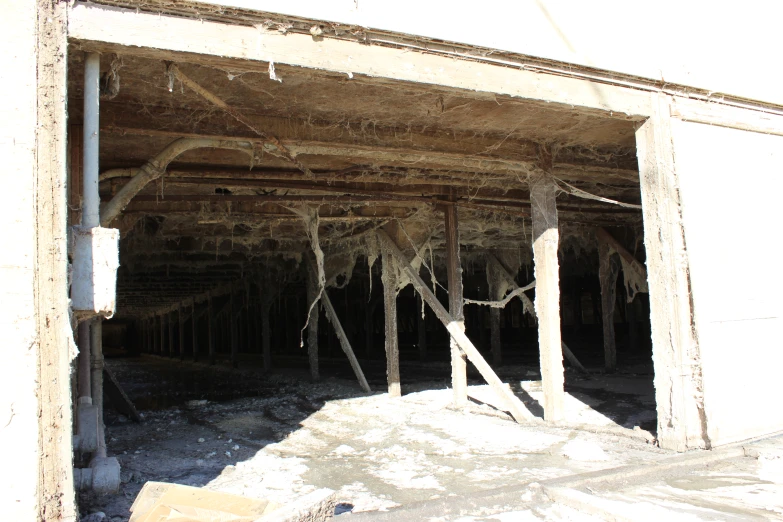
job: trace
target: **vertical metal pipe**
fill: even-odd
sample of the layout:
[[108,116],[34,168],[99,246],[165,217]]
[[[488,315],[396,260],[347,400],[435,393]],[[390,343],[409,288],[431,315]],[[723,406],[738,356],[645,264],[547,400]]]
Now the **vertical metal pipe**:
[[90,321],[83,321],[78,326],[78,343],[79,347],[78,370],[78,400],[79,404],[92,404],[91,383],[90,366],[91,362],[90,357]]
[[83,200],[82,225],[86,227],[100,227],[99,167],[99,95],[100,55],[96,53],[85,53],[84,86],[83,161]]
[[104,362],[102,350],[102,318],[97,318],[92,321],[91,330],[91,348],[92,370],[92,390],[93,404],[97,408],[98,424],[98,448],[95,455],[97,457],[106,457],[106,449],[103,419],[103,372]]

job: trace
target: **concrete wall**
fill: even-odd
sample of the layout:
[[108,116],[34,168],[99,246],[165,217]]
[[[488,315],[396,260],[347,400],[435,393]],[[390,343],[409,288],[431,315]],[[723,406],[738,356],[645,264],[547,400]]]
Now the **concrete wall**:
[[0,366],[0,458],[5,472],[0,473],[0,503],[3,520],[34,520],[37,516],[38,448],[38,405],[36,394],[38,353],[34,299],[35,217],[34,206],[37,88],[36,71],[36,2],[21,1],[4,4],[0,24],[0,46],[5,50],[0,55],[0,99],[4,100],[0,107],[0,155],[3,159],[0,178],[6,196],[0,209],[3,243],[0,253],[0,328],[3,362]]
[[672,0],[629,2],[625,0],[601,0],[590,2],[579,0],[486,0],[479,3],[463,1],[375,0],[208,0],[213,4],[232,6],[350,24],[476,45],[609,70],[783,105],[783,90],[779,89],[783,72],[769,63],[769,53],[780,46],[778,22],[783,16],[783,3],[760,0],[747,0],[738,7]]
[[672,127],[675,166],[679,182],[686,242],[690,271],[694,316],[701,355],[707,432],[712,445],[717,445],[783,430],[783,409],[779,405],[781,373],[783,369],[783,316],[781,312],[780,239],[780,201],[783,190],[783,137],[755,133],[673,120]]

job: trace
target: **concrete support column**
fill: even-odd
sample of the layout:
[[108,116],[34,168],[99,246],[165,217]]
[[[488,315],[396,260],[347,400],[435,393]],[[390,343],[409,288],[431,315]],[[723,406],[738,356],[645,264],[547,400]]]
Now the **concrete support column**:
[[215,364],[215,332],[216,328],[214,314],[213,315],[212,297],[209,293],[207,300],[207,322],[208,356],[209,365]]
[[384,249],[382,253],[382,277],[384,304],[385,336],[385,345],[388,391],[390,397],[401,397],[401,391],[399,361],[398,331],[397,318],[397,276],[396,271],[391,253]]
[[565,411],[564,375],[560,325],[558,244],[559,239],[556,197],[557,187],[547,172],[551,166],[551,157],[546,153],[544,161],[544,172],[537,172],[531,175],[529,180],[532,214],[533,246],[536,284],[535,307],[538,320],[540,363],[544,396],[544,416],[546,421],[559,421],[564,419]]
[[[459,250],[459,242],[457,209],[456,205],[446,205],[445,210],[446,262],[447,268],[449,303],[449,315],[456,321],[463,332],[465,331],[463,307],[463,296],[462,271]],[[454,339],[450,337],[450,343],[452,370],[452,383],[455,408],[467,406],[467,358]]]

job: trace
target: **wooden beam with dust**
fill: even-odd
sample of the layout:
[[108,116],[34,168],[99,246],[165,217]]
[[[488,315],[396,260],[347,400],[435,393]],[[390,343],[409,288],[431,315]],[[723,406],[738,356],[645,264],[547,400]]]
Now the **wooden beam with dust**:
[[529,179],[531,195],[534,265],[536,284],[535,308],[538,319],[538,332],[542,386],[544,393],[544,413],[546,421],[562,421],[565,416],[565,402],[564,377],[559,305],[560,298],[559,281],[558,249],[559,237],[556,201],[557,186],[548,173],[551,168],[551,157],[547,151],[542,150],[542,170],[533,174]]
[[[464,333],[465,329],[463,307],[463,291],[461,262],[459,252],[459,233],[457,208],[453,205],[444,206],[445,222],[445,241],[449,304],[449,313]],[[452,384],[454,403],[455,407],[461,408],[466,406],[468,402],[467,391],[467,366],[466,355],[460,348],[455,339],[451,338],[450,343],[452,374]]]
[[81,48],[100,51],[118,50],[118,46],[133,47],[135,52],[153,58],[171,61],[187,61],[207,65],[230,59],[244,60],[248,69],[255,62],[278,63],[343,73],[358,74],[482,92],[489,92],[561,104],[567,107],[582,107],[612,112],[618,116],[647,116],[650,112],[650,99],[646,92],[585,80],[537,72],[448,56],[415,52],[405,49],[368,45],[326,37],[317,41],[309,35],[297,34],[279,35],[276,31],[265,32],[257,28],[101,6],[77,1],[69,10],[68,25],[69,38],[80,42]]

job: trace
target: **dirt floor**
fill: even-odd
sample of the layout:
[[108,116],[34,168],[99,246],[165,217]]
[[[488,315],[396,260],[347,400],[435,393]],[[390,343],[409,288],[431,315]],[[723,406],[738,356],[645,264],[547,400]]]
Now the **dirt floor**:
[[[624,465],[653,462],[669,454],[651,443],[654,435],[643,429],[656,425],[651,376],[613,375],[588,380],[568,374],[567,427],[517,424],[490,405],[496,401],[488,387],[477,382],[470,385],[471,405],[464,410],[453,410],[445,372],[433,367],[431,373],[444,375],[444,379],[403,384],[404,397],[396,400],[381,392],[366,396],[354,381],[332,377],[315,384],[308,382],[304,372],[293,370],[266,376],[257,370],[235,370],[155,357],[106,360],[144,416],[142,423],[133,423],[107,406],[106,419],[109,454],[118,456],[122,467],[122,486],[120,495],[100,498],[82,494],[83,514],[101,510],[114,522],[127,520],[130,505],[143,484],[149,480],[173,482],[285,502],[324,486],[339,491],[338,513],[386,510],[415,502],[474,493]],[[541,388],[535,380],[511,381],[509,374],[537,380],[536,370],[513,365],[499,371],[535,413],[540,411]],[[384,389],[378,378],[371,380],[374,389]]]

